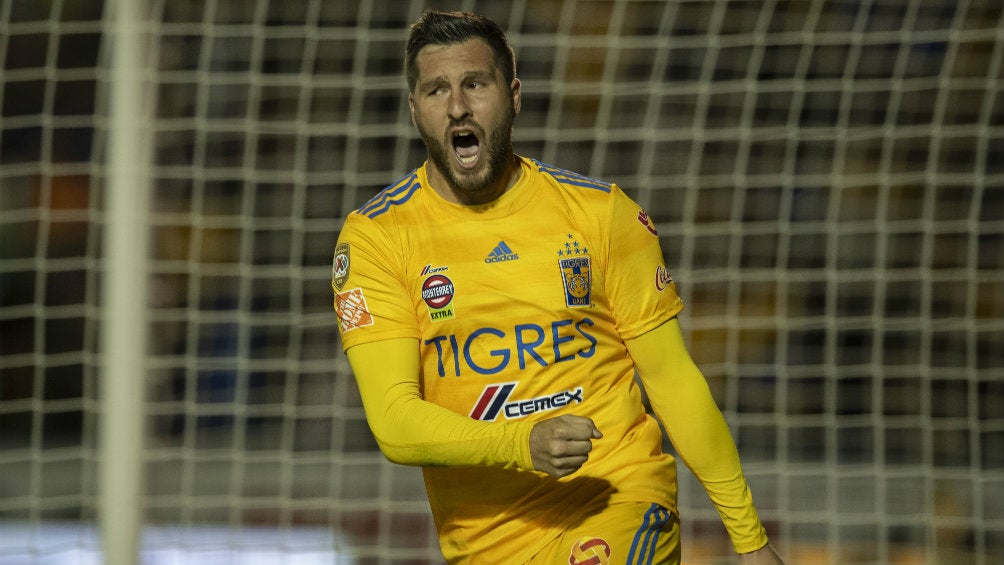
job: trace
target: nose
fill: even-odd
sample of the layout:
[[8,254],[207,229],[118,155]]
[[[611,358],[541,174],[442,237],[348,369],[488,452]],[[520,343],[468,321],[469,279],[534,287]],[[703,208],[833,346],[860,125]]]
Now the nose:
[[463,89],[452,89],[450,96],[448,113],[451,120],[459,122],[471,116],[471,110],[467,96]]

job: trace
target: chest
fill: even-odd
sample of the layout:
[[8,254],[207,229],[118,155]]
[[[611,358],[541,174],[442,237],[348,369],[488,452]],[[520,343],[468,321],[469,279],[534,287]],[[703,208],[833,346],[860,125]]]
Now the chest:
[[438,333],[447,328],[486,326],[489,322],[502,321],[513,324],[539,323],[604,309],[605,297],[602,270],[604,263],[603,244],[596,234],[566,221],[521,223],[490,222],[461,226],[442,225],[435,229],[425,229],[413,236],[409,250],[407,277],[419,325],[425,333]]

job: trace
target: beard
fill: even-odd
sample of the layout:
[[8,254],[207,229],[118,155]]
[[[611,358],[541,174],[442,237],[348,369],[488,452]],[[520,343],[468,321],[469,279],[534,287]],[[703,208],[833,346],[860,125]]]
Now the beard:
[[[430,160],[446,179],[453,191],[459,196],[464,195],[470,197],[474,201],[482,203],[486,194],[495,194],[492,190],[502,178],[510,158],[513,153],[511,134],[514,117],[514,112],[510,111],[498,126],[486,135],[478,135],[483,160],[476,169],[469,171],[458,171],[453,162],[454,147],[447,133],[438,138],[429,131],[419,121],[417,124],[419,132],[427,148]],[[471,129],[484,131],[476,122],[470,122]]]

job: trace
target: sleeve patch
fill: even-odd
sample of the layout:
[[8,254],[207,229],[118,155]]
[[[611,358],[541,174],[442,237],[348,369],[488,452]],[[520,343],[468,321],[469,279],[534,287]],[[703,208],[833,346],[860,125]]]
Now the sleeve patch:
[[348,243],[339,243],[336,247],[333,259],[332,272],[332,281],[336,290],[340,291],[349,277],[350,259],[350,247]]
[[343,333],[360,327],[371,326],[374,324],[374,319],[368,308],[363,292],[362,288],[356,288],[341,292],[335,293],[335,311],[339,319],[340,328]]
[[674,282],[670,273],[663,265],[659,265],[656,267],[655,280],[655,286],[658,291],[662,291]]
[[637,217],[638,221],[654,236],[658,237],[658,233],[654,223],[649,216],[644,210],[640,210]]

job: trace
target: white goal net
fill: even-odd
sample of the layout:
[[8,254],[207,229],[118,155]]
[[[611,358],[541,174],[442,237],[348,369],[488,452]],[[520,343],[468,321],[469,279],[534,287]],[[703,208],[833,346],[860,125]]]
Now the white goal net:
[[[146,41],[135,78],[149,88],[148,179],[149,215],[148,300],[140,308],[149,343],[142,369],[143,491],[139,499],[140,563],[441,564],[419,471],[385,462],[370,435],[348,365],[340,352],[329,284],[333,246],[345,215],[424,160],[424,148],[410,125],[401,66],[406,28],[427,7],[481,11],[506,28],[516,49],[524,97],[515,132],[517,152],[623,186],[652,216],[687,308],[682,320],[691,348],[730,424],[768,531],[789,563],[993,565],[1004,555],[1004,8],[997,0],[466,0],[145,0],[134,28]],[[118,446],[101,443],[98,430],[116,408],[103,405],[102,333],[111,298],[100,293],[110,268],[103,238],[109,222],[111,43],[116,34],[113,0],[0,0],[0,565],[102,563],[99,476]],[[692,476],[682,473],[680,498],[685,563],[734,562],[716,513]]]

